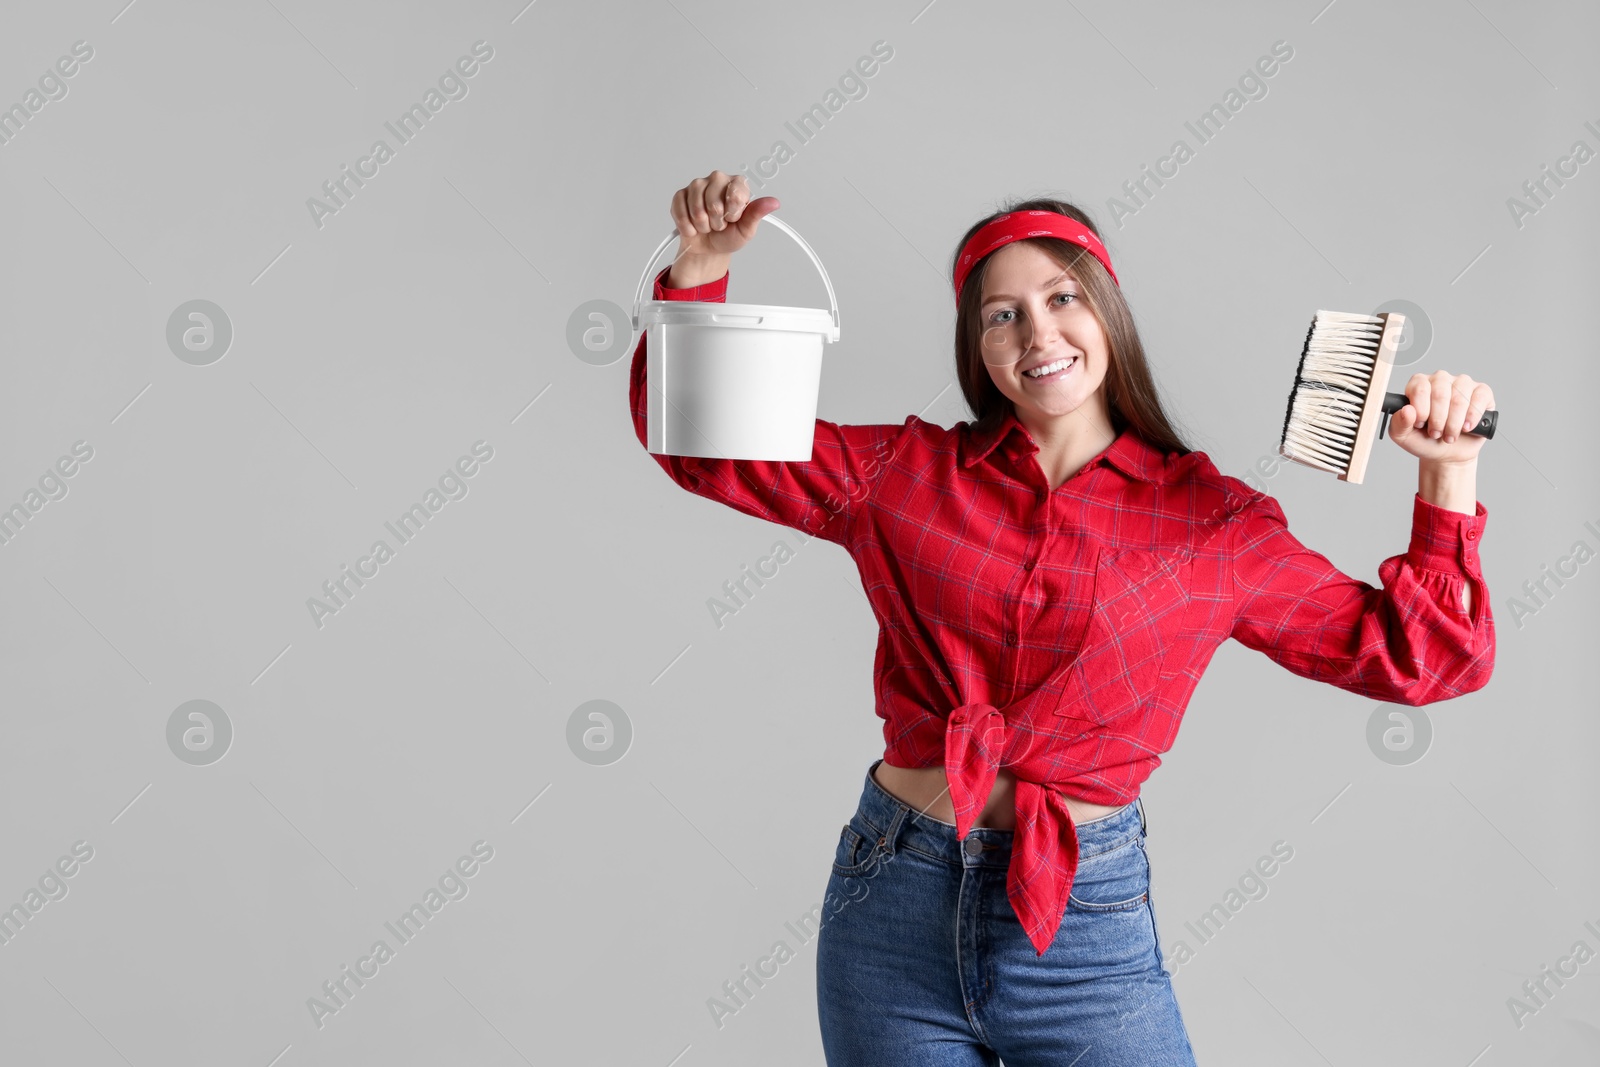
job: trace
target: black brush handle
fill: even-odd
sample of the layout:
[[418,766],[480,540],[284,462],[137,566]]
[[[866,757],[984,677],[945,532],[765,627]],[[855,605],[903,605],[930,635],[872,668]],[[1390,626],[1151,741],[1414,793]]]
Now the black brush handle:
[[[1497,410],[1492,409],[1485,412],[1478,424],[1465,432],[1492,439],[1497,425]],[[1385,392],[1382,410],[1385,416],[1391,416],[1410,403],[1409,399],[1404,393]],[[1378,438],[1383,439],[1385,426],[1388,419],[1380,420]]]

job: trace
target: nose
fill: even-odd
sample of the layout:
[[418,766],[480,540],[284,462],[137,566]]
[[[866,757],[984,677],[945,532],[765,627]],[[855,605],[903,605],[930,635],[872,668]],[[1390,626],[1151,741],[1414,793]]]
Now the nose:
[[1030,307],[1019,312],[1019,339],[1024,353],[1037,348],[1042,350],[1059,331],[1053,317],[1047,312]]

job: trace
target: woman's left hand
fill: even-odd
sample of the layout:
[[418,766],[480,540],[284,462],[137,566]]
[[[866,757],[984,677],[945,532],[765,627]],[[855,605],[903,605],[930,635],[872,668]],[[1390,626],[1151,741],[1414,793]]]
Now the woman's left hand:
[[1468,375],[1454,375],[1440,369],[1431,375],[1414,373],[1403,388],[1409,403],[1390,417],[1389,434],[1397,445],[1426,463],[1466,464],[1475,462],[1479,451],[1488,439],[1463,431],[1476,425],[1485,412],[1495,408],[1492,390],[1487,384],[1473,381]]

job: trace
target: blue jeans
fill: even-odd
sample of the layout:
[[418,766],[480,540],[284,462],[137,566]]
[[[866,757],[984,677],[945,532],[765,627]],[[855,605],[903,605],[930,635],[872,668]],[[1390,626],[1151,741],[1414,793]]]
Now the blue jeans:
[[1060,930],[1043,957],[1029,943],[1006,895],[1006,876],[1013,831],[977,828],[961,843],[953,825],[925,816],[884,790],[872,777],[880,759],[869,768],[858,809],[841,831],[823,909],[816,966],[819,1020],[828,1067],[993,1067],[1003,1059],[1005,1067],[1191,1067],[1196,1062],[1161,953],[1151,901],[1143,806],[1138,800],[1100,818],[1077,825],[1080,864]]

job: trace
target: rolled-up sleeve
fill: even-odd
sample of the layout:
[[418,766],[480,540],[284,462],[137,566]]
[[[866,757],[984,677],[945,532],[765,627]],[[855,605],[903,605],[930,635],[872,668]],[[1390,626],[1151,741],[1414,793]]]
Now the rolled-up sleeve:
[[[1495,656],[1495,634],[1488,590],[1478,556],[1488,511],[1480,501],[1471,515],[1439,507],[1414,494],[1411,538],[1406,553],[1387,558],[1378,566],[1381,588],[1343,573],[1322,555],[1304,546],[1289,531],[1278,501],[1232,480],[1248,499],[1229,524],[1233,569],[1234,615],[1231,636],[1298,675],[1376,699],[1415,706],[1455,697],[1480,689],[1490,680]],[[1471,610],[1463,606],[1463,587],[1471,586]]]

